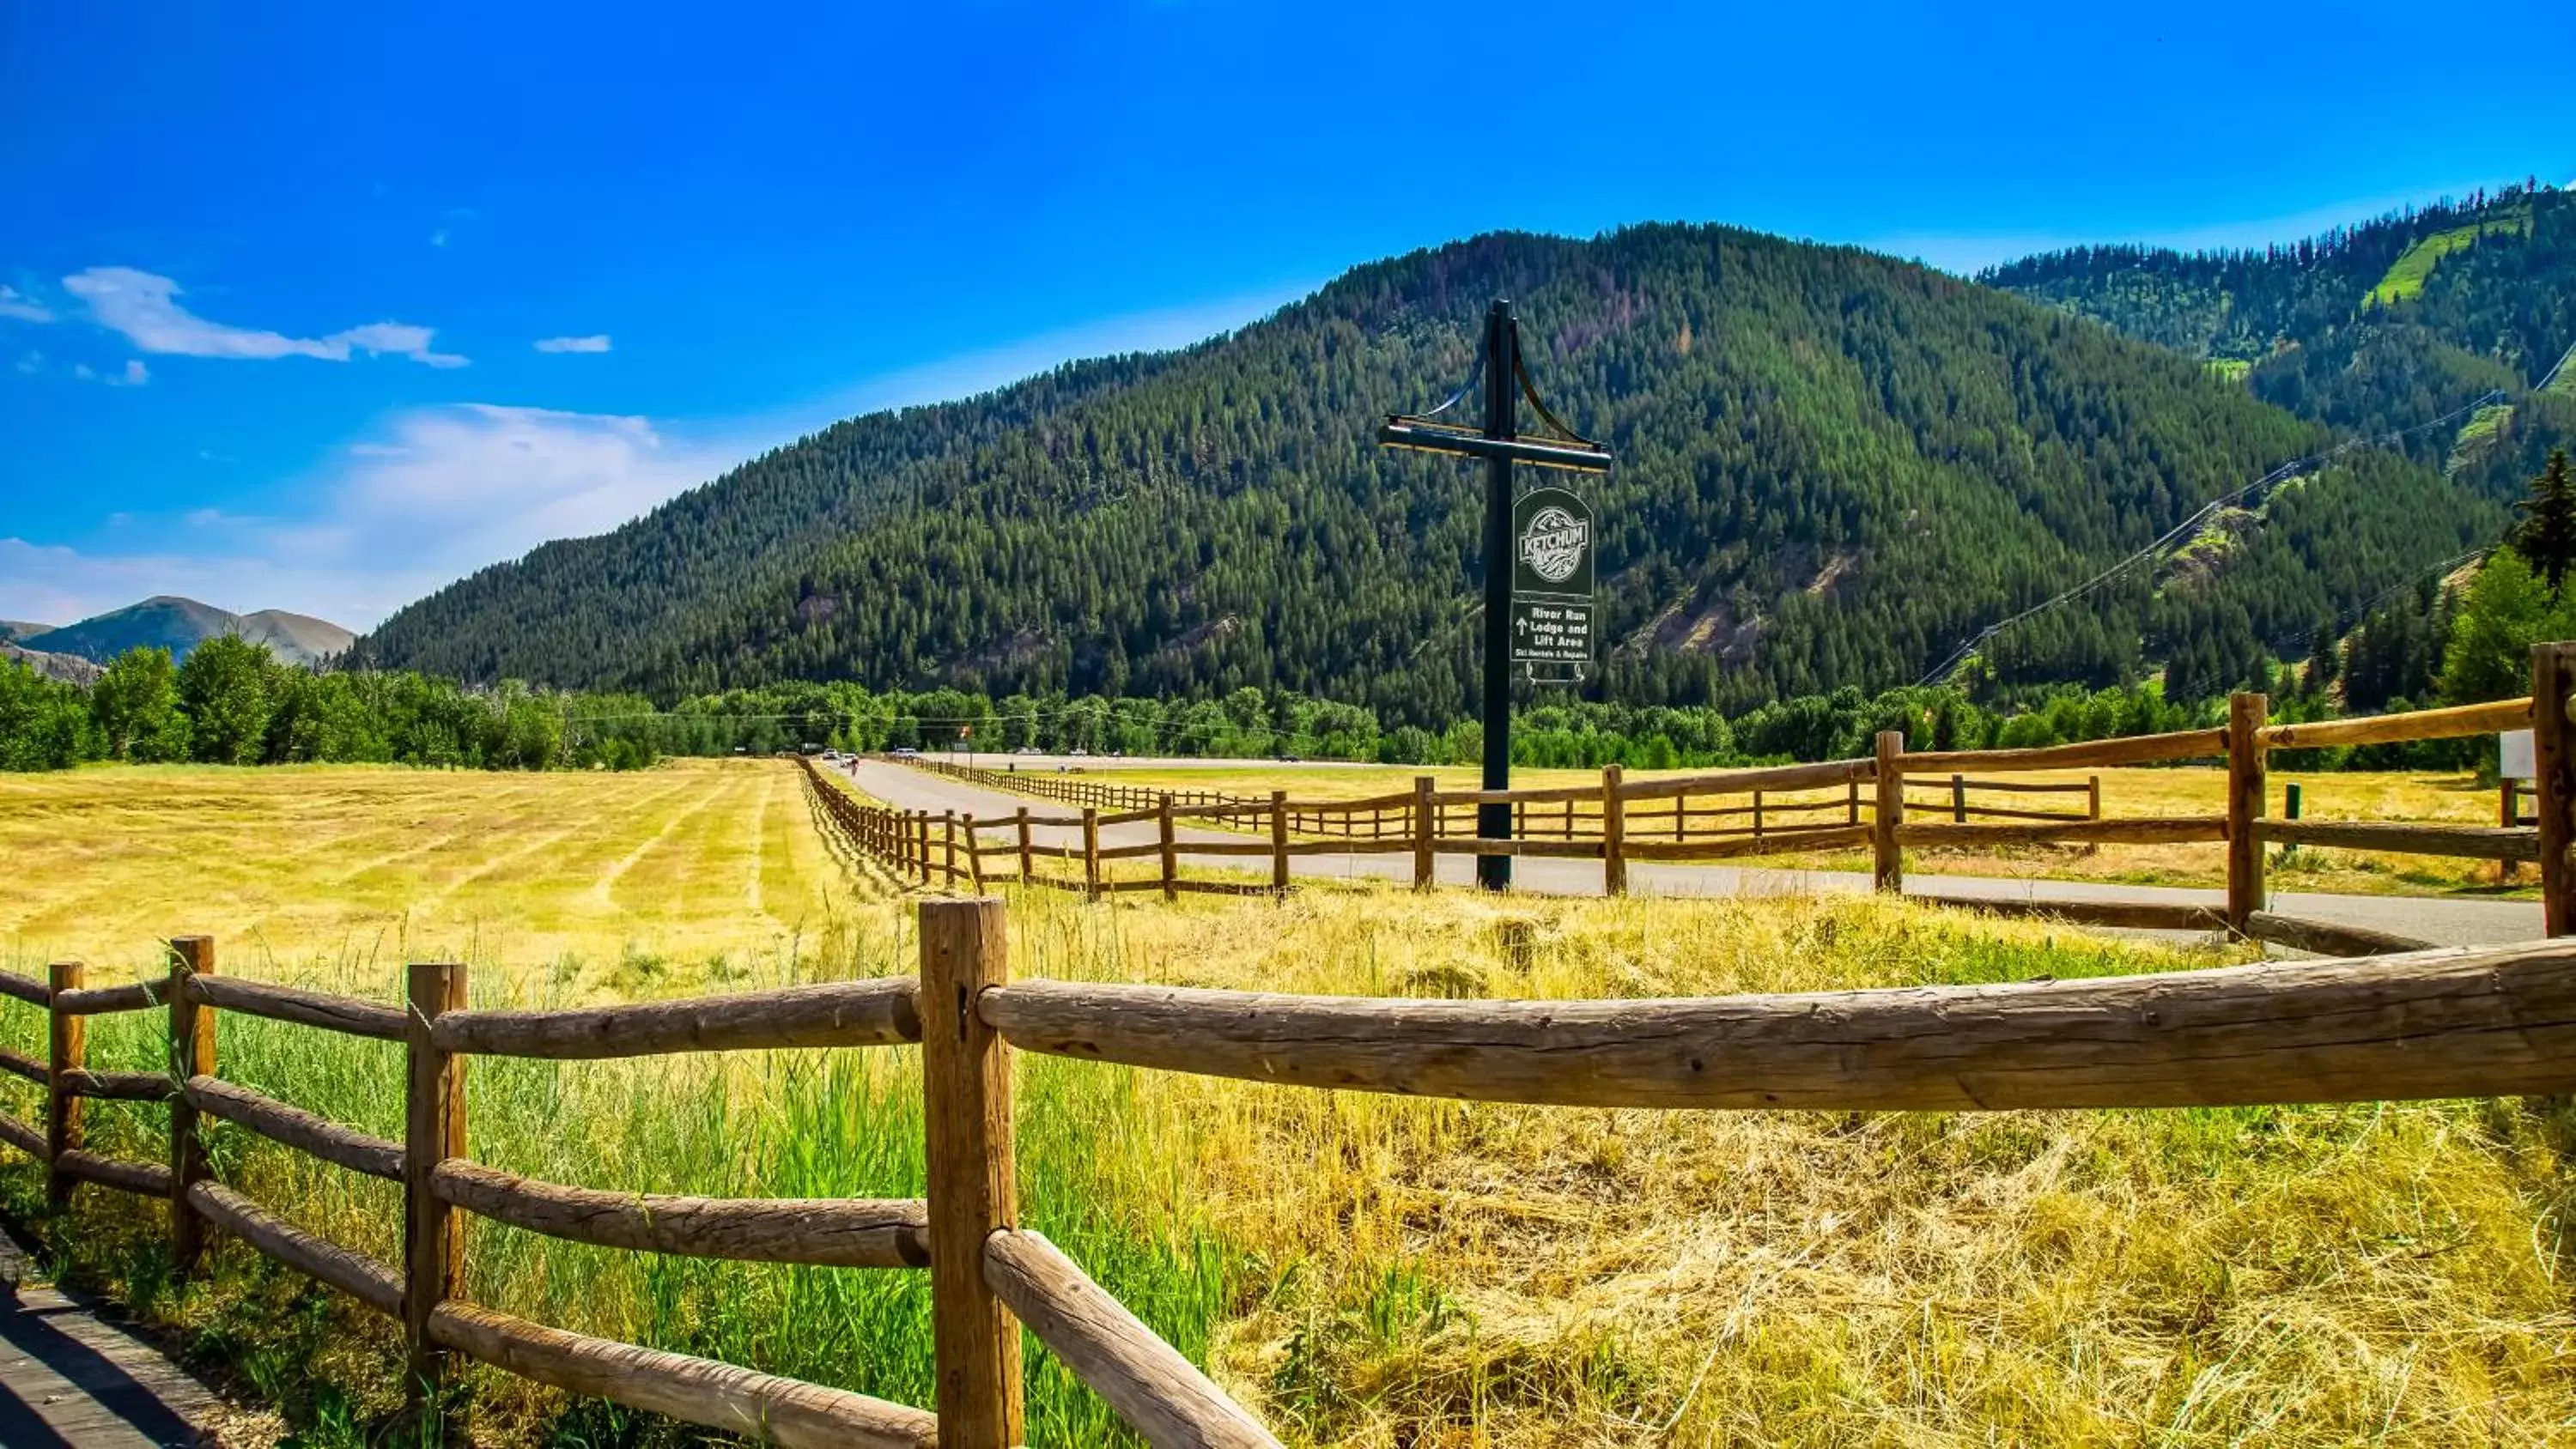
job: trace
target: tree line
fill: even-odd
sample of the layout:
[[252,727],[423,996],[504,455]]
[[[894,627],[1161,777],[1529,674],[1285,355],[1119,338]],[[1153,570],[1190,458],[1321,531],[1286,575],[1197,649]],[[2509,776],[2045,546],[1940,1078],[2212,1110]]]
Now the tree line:
[[[317,672],[279,663],[265,647],[229,635],[204,642],[177,665],[166,648],[137,648],[114,660],[88,688],[49,679],[15,661],[0,665],[0,769],[55,769],[92,761],[258,764],[364,762],[503,769],[634,768],[663,757],[811,750],[963,749],[1142,756],[1305,757],[1415,764],[1469,764],[1481,758],[1481,724],[1467,717],[1432,726],[1384,720],[1368,707],[1275,687],[1241,686],[1215,697],[1139,698],[1051,691],[871,690],[857,683],[790,681],[689,696],[666,710],[641,693],[542,690],[511,681],[484,690],[410,671],[339,668]],[[1981,653],[1946,683],[1867,692],[1857,685],[1775,699],[1732,712],[1717,706],[1556,695],[1515,711],[1514,760],[1529,766],[1678,768],[1861,757],[1881,730],[1904,730],[1913,749],[2019,748],[2205,726],[2223,721],[2225,692],[2245,686],[2271,692],[2275,719],[2291,721],[2511,697],[2525,690],[2531,644],[2576,636],[2576,474],[2563,450],[2551,454],[2501,545],[2461,581],[2430,576],[2376,600],[2348,630],[2325,618],[2306,639],[2304,660],[2283,660],[2262,649],[2221,662],[2185,650],[2148,678],[2032,685]],[[2292,763],[2310,767],[2472,764],[2482,744],[2445,741],[2319,753]]]
[[[1497,234],[1359,268],[1266,321],[1178,353],[1079,363],[975,399],[854,419],[762,458],[614,533],[550,546],[451,586],[392,617],[360,646],[373,664],[641,692],[660,702],[793,680],[863,679],[892,688],[1012,696],[1223,699],[1243,688],[1346,699],[1394,728],[1445,729],[1477,700],[1480,529],[1469,470],[1373,446],[1380,417],[1442,398],[1472,371],[1484,298],[1515,298],[1530,367],[1551,404],[1620,459],[1589,491],[1599,514],[1603,666],[1584,698],[1741,713],[1770,700],[1909,684],[1980,630],[2147,546],[2210,500],[2335,442],[2330,429],[2258,400],[2190,359],[2030,301],[1887,258],[1718,227],[1639,226],[1589,240]],[[2495,535],[2506,505],[2402,454],[2341,457],[2224,515],[2177,565],[2039,615],[1987,652],[2007,684],[2127,684],[2178,653],[2191,696],[2244,680],[2258,659],[2406,577]]]
[[479,691],[410,671],[315,671],[279,662],[266,647],[228,634],[199,643],[180,664],[165,647],[137,647],[115,658],[88,687],[53,680],[14,660],[0,669],[0,769],[59,769],[94,761],[241,765],[360,762],[503,769],[537,769],[598,764],[621,768],[650,763],[654,754],[634,739],[598,733],[574,739],[575,700],[514,685]]

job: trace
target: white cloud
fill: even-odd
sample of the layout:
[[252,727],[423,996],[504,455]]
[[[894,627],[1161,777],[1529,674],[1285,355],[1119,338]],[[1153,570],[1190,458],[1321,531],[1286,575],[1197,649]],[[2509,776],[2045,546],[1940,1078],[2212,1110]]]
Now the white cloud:
[[430,347],[435,333],[429,328],[390,322],[380,322],[349,329],[325,340],[344,344],[375,355],[402,355],[436,369],[466,366],[468,359],[458,355],[435,352]]
[[674,443],[643,418],[476,404],[415,410],[394,418],[383,435],[342,448],[312,481],[314,503],[301,515],[256,517],[213,508],[129,520],[123,532],[166,540],[142,553],[91,552],[0,537],[0,617],[81,618],[161,592],[190,595],[232,610],[284,607],[367,628],[398,607],[489,564],[518,557],[542,542],[603,532],[726,470],[757,445]]
[[[855,413],[961,396],[1042,371],[1068,358],[1180,345],[1263,315],[1294,294],[1284,290],[1190,308],[1118,318],[879,376],[827,396],[751,416],[672,425],[641,417],[479,404],[419,409],[394,416],[379,433],[339,447],[298,492],[305,501],[290,515],[251,517],[213,509],[130,519],[93,552],[0,536],[0,616],[73,620],[169,591],[239,611],[287,607],[362,629],[444,585],[545,542],[607,531],[765,450]],[[159,540],[143,551],[115,552],[137,537]]]
[[7,284],[0,284],[0,317],[36,323],[48,323],[55,320],[55,313]]
[[532,345],[540,353],[606,353],[611,351],[611,338],[603,333],[585,336],[564,336],[540,339]]
[[198,317],[175,301],[182,289],[170,278],[126,267],[93,267],[63,279],[64,288],[85,303],[94,322],[122,334],[145,352],[216,358],[264,360],[296,356],[346,362],[355,352],[403,356],[434,367],[463,366],[465,357],[431,351],[432,329],[394,322],[372,323],[313,339],[293,338],[277,332],[233,326]]
[[435,248],[443,248],[448,245],[450,238],[450,232],[443,227],[431,233],[428,244]]
[[[149,381],[149,375],[143,363],[138,360],[129,360],[121,372],[102,374],[85,362],[75,362],[71,369],[72,375],[79,380],[103,382],[110,386],[126,387],[143,385]],[[31,353],[29,361],[20,363],[20,371],[33,372],[37,368],[32,364],[42,361],[38,355]]]
[[16,364],[16,371],[25,374],[33,374],[41,371],[44,361],[44,355],[40,352],[30,350]]

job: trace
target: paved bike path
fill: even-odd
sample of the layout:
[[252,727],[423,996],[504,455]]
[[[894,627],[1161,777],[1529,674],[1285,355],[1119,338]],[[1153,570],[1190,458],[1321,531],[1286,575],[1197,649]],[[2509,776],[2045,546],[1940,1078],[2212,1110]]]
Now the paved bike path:
[[30,1262],[11,1236],[0,1232],[0,1444],[13,1449],[189,1449],[218,1442],[210,1426],[220,1405],[214,1394],[154,1349],[109,1323],[84,1302],[30,1281]]
[[[2536,939],[2544,933],[2537,901],[2446,897],[2394,897],[2282,892],[2273,895],[2270,908],[2285,914],[2453,945],[2493,944]],[[1680,896],[1864,893],[1872,888],[1868,873],[1641,861],[1628,866],[1631,893]],[[1066,813],[1075,807],[984,788],[924,770],[877,760],[857,760],[848,767],[858,789],[897,808],[973,814],[982,820],[1009,817],[1024,805],[1041,814]],[[2223,907],[2223,891],[2079,881],[1909,874],[1908,885],[1917,891],[1984,899],[2087,900]],[[1292,875],[1314,878],[1410,880],[1413,857],[1402,853],[1301,855],[1290,858]],[[1596,895],[1602,892],[1601,866],[1592,862],[1532,857],[1515,861],[1515,888],[1545,895]],[[1185,865],[1265,871],[1268,863],[1257,857],[1192,855],[1191,843],[1241,842],[1257,836],[1183,825],[1175,831]],[[1103,846],[1147,844],[1160,838],[1153,821],[1102,828]],[[1444,853],[1435,859],[1435,877],[1446,884],[1472,885],[1474,857]],[[1079,828],[1039,826],[1031,834],[1040,849],[1080,851]]]

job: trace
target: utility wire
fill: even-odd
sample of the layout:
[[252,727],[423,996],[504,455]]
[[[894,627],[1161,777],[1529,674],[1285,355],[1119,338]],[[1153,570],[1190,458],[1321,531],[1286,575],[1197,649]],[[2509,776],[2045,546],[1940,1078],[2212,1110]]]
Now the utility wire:
[[2284,463],[2249,484],[2210,500],[2164,534],[2079,584],[1987,626],[1961,644],[1917,682],[1920,686],[1940,683],[1964,659],[1986,641],[2033,616],[2077,599],[2142,563],[2159,557],[2173,542],[2199,528],[2210,516],[2258,491],[2315,470],[2347,454],[2365,448],[2389,446],[2413,434],[2447,425],[2507,396],[2502,389],[2492,389],[2459,408],[2434,419],[2374,438],[2350,439],[2329,449]]
[[2570,348],[2564,353],[2553,367],[2533,389],[2534,392],[2547,392],[2572,360],[2576,360],[2576,344],[2571,344]]

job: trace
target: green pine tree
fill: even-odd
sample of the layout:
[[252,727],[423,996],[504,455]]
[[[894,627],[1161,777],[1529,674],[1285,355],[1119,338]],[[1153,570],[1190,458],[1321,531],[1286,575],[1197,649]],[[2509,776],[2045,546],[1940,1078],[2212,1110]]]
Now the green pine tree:
[[2571,478],[2568,456],[2563,447],[2551,451],[2543,472],[2533,481],[2529,496],[2516,507],[2524,516],[2511,538],[2513,546],[2547,583],[2553,600],[2559,596],[2569,569],[2576,564],[2576,478]]

